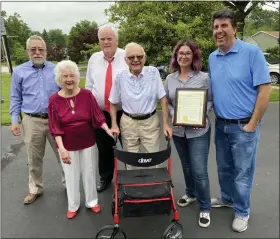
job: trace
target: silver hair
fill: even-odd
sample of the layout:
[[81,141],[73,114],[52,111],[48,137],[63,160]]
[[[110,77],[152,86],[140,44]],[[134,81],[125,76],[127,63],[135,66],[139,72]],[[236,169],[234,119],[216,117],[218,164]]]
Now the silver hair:
[[70,60],[63,60],[59,62],[58,62],[54,70],[56,83],[61,87],[61,76],[63,71],[67,69],[68,69],[74,73],[77,79],[77,83],[79,84],[80,78],[80,74],[79,69],[76,63]]
[[112,30],[115,35],[117,41],[118,39],[118,33],[116,29],[117,28],[112,27],[114,26],[110,26],[106,25],[108,26],[104,26],[98,29],[98,39],[100,39],[100,35],[101,31],[107,28]]
[[46,50],[46,44],[44,40],[41,36],[35,35],[33,35],[29,37],[26,42],[26,49],[28,50],[29,49],[29,45],[31,40],[39,40],[43,42],[43,43]]
[[131,42],[127,44],[124,49],[125,51],[125,55],[127,55],[127,52],[129,48],[135,47],[139,47],[142,51],[145,56],[146,54],[144,49],[140,44],[133,42]]

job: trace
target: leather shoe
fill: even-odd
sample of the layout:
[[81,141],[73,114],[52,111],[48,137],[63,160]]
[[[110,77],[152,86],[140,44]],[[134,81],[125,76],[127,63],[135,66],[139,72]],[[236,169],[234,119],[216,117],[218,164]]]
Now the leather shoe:
[[24,204],[30,204],[34,202],[38,197],[42,195],[42,193],[37,194],[27,193],[29,194],[25,197],[24,202]]
[[100,180],[97,187],[97,192],[101,192],[105,190],[109,185],[109,184],[106,180],[100,179]]

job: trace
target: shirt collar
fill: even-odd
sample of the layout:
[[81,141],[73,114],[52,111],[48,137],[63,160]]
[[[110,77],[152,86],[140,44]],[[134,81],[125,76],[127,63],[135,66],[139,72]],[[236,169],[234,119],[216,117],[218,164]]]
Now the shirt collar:
[[[118,51],[119,48],[117,48],[115,53],[114,56],[113,56],[111,61],[114,61],[112,60],[116,59]],[[104,54],[103,50],[102,52],[103,58],[107,61],[108,61]]]
[[[29,65],[34,68],[37,69],[37,68],[30,59],[29,61]],[[47,65],[47,61],[45,61],[41,67],[42,68],[43,68]]]
[[[188,75],[188,79],[193,77],[194,75],[194,71],[192,71],[194,70],[190,71]],[[181,81],[182,80],[178,77],[180,77],[180,73],[178,70],[176,73],[176,78]]]
[[[141,77],[139,76],[144,76],[145,74],[144,67],[143,67],[141,72],[137,78]],[[136,76],[131,73],[129,69],[128,70],[128,74],[130,78],[135,78]]]
[[242,45],[242,41],[238,38],[236,38],[236,40],[234,44],[230,50],[224,54],[219,51],[221,50],[217,49],[218,50],[214,51],[214,55],[224,55],[228,54],[232,52],[232,53],[236,53],[239,52],[240,48],[241,50]]

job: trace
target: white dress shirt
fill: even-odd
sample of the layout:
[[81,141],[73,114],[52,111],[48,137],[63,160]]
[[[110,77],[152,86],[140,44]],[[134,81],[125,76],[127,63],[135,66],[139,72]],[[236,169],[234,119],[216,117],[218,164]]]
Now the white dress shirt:
[[[92,92],[96,99],[99,105],[102,110],[105,110],[105,104],[104,99],[105,91],[106,73],[108,65],[108,61],[105,58],[103,51],[102,51],[95,53],[91,56],[89,60],[87,69],[86,78],[85,88],[90,90]],[[125,52],[123,49],[117,48],[116,52],[114,56],[114,60],[112,62],[112,85],[113,83],[115,78],[118,72],[123,69],[128,68],[124,58],[125,58]]]
[[121,104],[124,111],[130,114],[140,115],[152,113],[156,109],[157,101],[166,95],[160,75],[158,69],[154,67],[150,66],[144,66],[139,76],[137,77],[131,73],[127,68],[123,70],[118,73],[113,83],[109,99],[110,102],[114,104]]

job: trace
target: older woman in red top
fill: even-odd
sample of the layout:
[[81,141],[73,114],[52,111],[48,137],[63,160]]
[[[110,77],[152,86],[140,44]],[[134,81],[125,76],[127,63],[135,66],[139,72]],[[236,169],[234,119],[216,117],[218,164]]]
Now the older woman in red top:
[[102,128],[112,137],[112,133],[105,122],[105,118],[94,97],[89,90],[78,88],[80,76],[77,65],[73,61],[66,60],[60,62],[56,65],[55,72],[56,82],[62,89],[50,97],[49,104],[49,125],[50,131],[55,138],[63,167],[65,173],[66,185],[68,200],[68,208],[67,217],[70,219],[76,217],[80,204],[80,195],[79,184],[80,174],[82,174],[83,183],[85,194],[85,206],[96,213],[100,212],[100,207],[98,203],[95,172],[96,172],[96,156],[95,129]]

